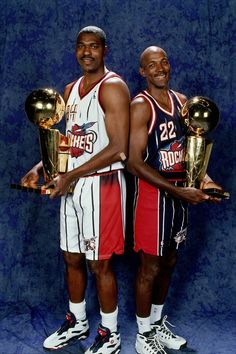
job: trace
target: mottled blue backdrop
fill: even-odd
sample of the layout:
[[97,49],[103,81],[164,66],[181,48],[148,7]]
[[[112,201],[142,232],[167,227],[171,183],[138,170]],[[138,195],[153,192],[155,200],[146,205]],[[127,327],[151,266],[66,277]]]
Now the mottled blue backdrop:
[[[0,235],[0,354],[27,354],[44,353],[41,347],[44,336],[58,326],[67,308],[67,298],[64,280],[64,267],[59,248],[58,201],[51,201],[47,198],[10,189],[9,184],[20,180],[21,176],[40,159],[37,129],[27,120],[24,110],[25,99],[32,90],[41,87],[51,86],[62,93],[65,85],[81,74],[75,59],[74,52],[76,34],[81,27],[92,24],[102,27],[107,32],[109,49],[107,60],[107,66],[121,75],[126,81],[133,97],[145,84],[138,75],[138,65],[139,55],[145,47],[155,44],[164,48],[169,55],[172,68],[171,87],[190,96],[199,95],[208,96],[216,102],[221,112],[221,122],[211,136],[215,141],[208,173],[231,194],[231,199],[218,206],[203,205],[190,208],[190,222],[189,237],[185,248],[180,251],[179,263],[175,273],[166,308],[172,322],[176,324],[179,332],[189,339],[189,351],[201,354],[236,354],[236,294],[235,265],[236,261],[235,192],[235,136],[236,120],[235,77],[236,57],[235,44],[236,2],[232,0],[145,0],[40,0],[2,0],[0,4],[0,68],[1,72],[0,101],[1,206]],[[113,260],[118,277],[120,308],[119,317],[123,342],[122,354],[133,354],[136,328],[134,310],[133,282],[137,263],[136,257],[132,252],[132,224],[131,219],[133,179],[127,174],[129,194],[126,256]],[[98,310],[93,280],[90,278],[87,296],[88,311],[93,335],[97,324]],[[84,350],[79,343],[63,352],[79,354]]]

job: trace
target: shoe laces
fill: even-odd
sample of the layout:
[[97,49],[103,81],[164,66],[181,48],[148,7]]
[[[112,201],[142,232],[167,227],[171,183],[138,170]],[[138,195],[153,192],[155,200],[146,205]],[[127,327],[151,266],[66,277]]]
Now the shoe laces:
[[160,326],[157,327],[159,327],[159,331],[163,333],[167,338],[175,337],[177,336],[173,333],[171,331],[166,325],[167,324],[171,326],[172,327],[176,327],[165,319],[167,319],[167,316],[164,316],[162,320],[162,322]]
[[146,337],[147,339],[147,343],[152,351],[149,353],[153,353],[153,354],[157,352],[157,349],[159,353],[166,354],[165,350],[164,352],[164,347],[160,342],[157,336],[157,335],[154,334],[156,333],[149,334],[152,334],[148,337]]
[[155,345],[158,350],[160,350],[160,353],[166,354],[165,349],[164,351],[164,347],[160,342],[157,336],[155,335],[154,337]]

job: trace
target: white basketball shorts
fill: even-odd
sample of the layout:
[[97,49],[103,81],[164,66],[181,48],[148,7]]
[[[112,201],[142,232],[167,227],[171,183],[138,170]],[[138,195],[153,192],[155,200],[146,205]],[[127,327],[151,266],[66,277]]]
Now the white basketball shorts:
[[124,175],[122,170],[118,170],[98,175],[94,175],[79,179],[77,183],[73,194],[68,194],[61,199],[60,218],[60,234],[61,238],[60,243],[61,249],[73,253],[85,253],[88,260],[100,260],[109,259],[113,253],[118,254],[122,254],[124,250],[125,220],[126,208],[126,187]]

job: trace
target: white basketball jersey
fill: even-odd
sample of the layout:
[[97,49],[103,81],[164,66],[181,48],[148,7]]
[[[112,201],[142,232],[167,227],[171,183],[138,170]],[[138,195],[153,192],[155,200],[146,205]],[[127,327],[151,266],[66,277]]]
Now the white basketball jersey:
[[[70,139],[70,146],[71,146],[68,164],[68,171],[80,166],[89,160],[95,155],[97,154],[107,146],[109,142],[105,124],[105,114],[99,100],[100,92],[102,89],[102,83],[110,77],[117,77],[117,74],[108,71],[105,74],[86,94],[82,95],[80,87],[82,83],[83,77],[82,77],[75,82],[70,93],[66,106],[66,134]],[[117,162],[97,171],[97,173],[101,173],[124,168],[123,162]]]

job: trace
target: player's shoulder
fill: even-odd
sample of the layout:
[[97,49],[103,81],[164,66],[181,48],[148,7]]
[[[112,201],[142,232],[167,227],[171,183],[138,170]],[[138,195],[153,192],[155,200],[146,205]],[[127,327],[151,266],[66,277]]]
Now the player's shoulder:
[[145,96],[143,92],[138,93],[136,96],[134,96],[131,102],[131,105],[137,107],[141,107],[146,108],[150,106],[150,103],[146,96]]
[[132,120],[132,116],[136,121],[138,116],[139,118],[140,116],[141,121],[145,121],[148,122],[152,115],[152,105],[151,103],[143,93],[140,93],[134,97],[131,102],[131,118]]
[[115,98],[117,99],[118,97],[123,98],[127,98],[130,102],[130,94],[129,89],[126,83],[125,82],[119,75],[112,72],[109,72],[106,76],[102,83],[100,93],[100,99],[101,101],[106,100],[112,100]]
[[75,80],[71,82],[66,85],[64,91],[64,96],[63,94],[64,98],[64,99],[66,102],[74,86],[78,80]]
[[127,85],[124,79],[118,74],[114,72],[110,71],[109,71],[104,78],[103,82],[102,83],[103,87],[109,87],[107,88],[117,87],[121,86],[120,87],[124,86],[127,87]]

